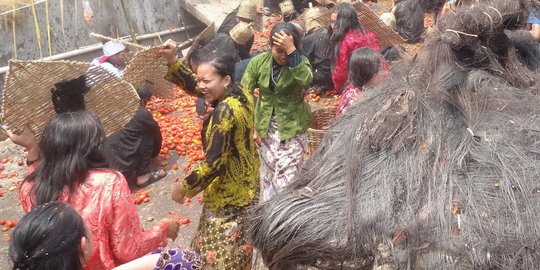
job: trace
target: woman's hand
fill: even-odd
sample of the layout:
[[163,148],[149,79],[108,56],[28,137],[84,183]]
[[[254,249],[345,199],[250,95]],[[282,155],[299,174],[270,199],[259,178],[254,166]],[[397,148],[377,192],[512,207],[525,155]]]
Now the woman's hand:
[[177,43],[170,39],[163,44],[163,48],[159,51],[159,53],[166,61],[167,59],[168,64],[171,65],[175,64],[178,60],[176,57],[176,53]]
[[168,225],[167,233],[167,237],[173,240],[174,240],[177,238],[179,231],[179,225],[177,221],[173,219],[169,218],[165,218],[160,221]]
[[257,147],[260,147],[262,144],[262,139],[256,130],[254,130],[254,135],[253,139]]
[[185,194],[184,190],[183,185],[182,183],[178,183],[174,185],[172,191],[172,199],[176,202],[180,204],[182,204],[184,201]]
[[5,129],[6,132],[11,141],[16,144],[27,148],[30,149],[37,146],[37,142],[34,134],[31,130],[29,125],[27,122],[24,127],[23,132],[19,135],[13,133],[9,128]]
[[296,49],[293,36],[287,34],[282,30],[279,32],[274,34],[273,38],[274,42],[275,45],[279,46],[285,50],[288,55],[289,55],[295,51]]

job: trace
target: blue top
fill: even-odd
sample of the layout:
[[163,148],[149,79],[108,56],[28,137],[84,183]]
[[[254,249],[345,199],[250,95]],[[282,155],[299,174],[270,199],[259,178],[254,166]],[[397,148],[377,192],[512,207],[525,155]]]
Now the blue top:
[[530,13],[528,19],[528,23],[531,24],[540,24],[540,9],[533,9]]

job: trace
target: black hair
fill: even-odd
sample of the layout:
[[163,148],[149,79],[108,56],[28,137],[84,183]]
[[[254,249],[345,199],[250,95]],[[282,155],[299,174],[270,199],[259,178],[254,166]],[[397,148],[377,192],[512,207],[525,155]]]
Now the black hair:
[[201,41],[199,45],[201,46],[193,51],[188,57],[188,64],[200,65],[202,61],[206,60],[210,57],[217,58],[215,57],[225,56],[235,63],[236,62],[240,61],[236,45],[230,36],[224,33],[216,33]]
[[150,86],[146,84],[143,85],[137,89],[137,93],[141,101],[145,102],[149,101],[152,95],[152,90]]
[[13,270],[36,270],[40,269],[47,270],[77,270],[82,269],[79,253],[81,240],[85,235],[85,228],[83,219],[70,205],[60,202],[51,202],[39,206],[25,215],[14,229],[9,247],[9,255],[10,259],[13,263]]
[[403,46],[393,46],[391,47],[386,47],[382,49],[382,52],[381,52],[385,59],[390,62],[396,61],[402,58],[403,54],[407,51],[406,50]]
[[103,150],[103,143],[105,138],[105,134],[100,122],[92,113],[85,111],[79,111],[77,112],[68,112],[56,115],[48,122],[44,130],[40,143],[40,162],[35,171],[26,177],[24,181],[30,181],[35,180],[32,190],[33,194],[33,205],[38,205],[53,201],[58,200],[63,192],[65,187],[69,188],[70,193],[74,192],[77,185],[85,181],[89,169],[102,168],[106,167],[106,160]]
[[86,77],[87,76],[83,75],[79,77],[71,80],[66,80],[55,83],[51,91],[52,96],[51,97],[56,113],[60,113],[74,111],[85,110],[84,96],[90,89],[86,84]]
[[381,54],[376,51],[372,49],[367,47],[363,47],[355,50],[351,53],[349,60],[348,72],[348,76],[351,83],[356,87],[360,88],[364,86],[368,81],[380,71],[382,63],[381,62],[384,58]]
[[335,25],[335,30],[329,25],[328,34],[327,55],[333,59],[340,54],[340,45],[346,33],[351,29],[355,29],[363,32],[363,29],[358,19],[357,14],[355,8],[351,4],[347,3],[342,3],[337,5],[332,8],[332,13],[337,13],[337,19]]
[[292,36],[294,41],[293,41],[295,46],[297,50],[300,50],[300,44],[301,40],[299,31],[298,30],[295,25],[291,24],[293,23],[280,22],[275,25],[272,29],[269,38],[269,44],[271,48],[274,44],[273,36],[281,31],[284,31],[287,35],[291,35]]
[[207,55],[203,58],[201,58],[201,64],[207,64],[211,65],[216,73],[222,77],[230,76],[231,81],[227,88],[225,95],[225,97],[232,96],[238,97],[242,103],[246,103],[247,99],[244,93],[240,88],[235,81],[235,63],[230,55],[225,55],[218,55],[220,56],[212,55]]

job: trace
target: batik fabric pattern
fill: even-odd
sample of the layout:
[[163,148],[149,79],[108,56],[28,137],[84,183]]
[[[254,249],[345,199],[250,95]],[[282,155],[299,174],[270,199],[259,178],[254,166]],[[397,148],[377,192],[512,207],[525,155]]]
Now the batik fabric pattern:
[[154,270],[198,270],[202,269],[202,262],[199,255],[192,251],[181,249],[158,249],[150,254],[160,254],[160,257],[157,262]]
[[[253,98],[246,90],[243,97],[235,96],[228,96],[214,104],[214,109],[203,123],[202,137],[205,159],[188,177],[182,181],[186,197],[193,197],[203,191],[205,200],[204,204],[206,208],[215,211],[227,206],[246,206],[252,202],[258,192],[259,166],[259,160],[256,147],[253,141],[254,123],[254,111]],[[199,91],[196,87],[196,77],[182,62],[178,62],[169,68],[169,72],[166,78],[181,87],[190,94],[196,95]]]
[[358,99],[359,96],[362,91],[361,89],[349,83],[345,89],[340,97],[339,102],[339,104],[336,111],[336,116],[338,116],[344,114],[348,107],[355,103]]
[[261,164],[260,170],[261,180],[261,192],[260,197],[261,201],[265,201],[269,199],[275,194],[279,192],[292,181],[303,162],[308,143],[307,133],[297,135],[291,139],[285,140],[280,139],[278,128],[278,123],[276,117],[272,117],[268,134],[268,138],[262,140],[262,144],[259,149]]
[[192,249],[200,254],[204,265],[202,269],[207,270],[220,270],[224,269],[247,270],[251,269],[252,253],[252,247],[248,244],[246,236],[247,226],[245,218],[247,214],[247,207],[227,206],[215,212],[204,207],[202,216],[201,216],[197,233],[192,243]]

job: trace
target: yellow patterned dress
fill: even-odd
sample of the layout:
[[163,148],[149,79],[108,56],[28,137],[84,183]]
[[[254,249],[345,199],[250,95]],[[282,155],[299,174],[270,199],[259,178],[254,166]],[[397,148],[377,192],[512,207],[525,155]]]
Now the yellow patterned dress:
[[[241,94],[228,94],[221,100],[213,104],[214,109],[203,123],[202,137],[205,154],[205,161],[193,171],[187,178],[182,181],[187,197],[192,197],[201,192],[204,194],[204,206],[197,233],[192,243],[192,248],[200,254],[202,259],[205,264],[203,269],[238,269],[242,270],[251,268],[252,248],[247,244],[245,219],[247,206],[251,205],[258,193],[259,166],[259,157],[253,140],[254,114],[253,98],[246,90]],[[190,94],[195,95],[199,94],[196,75],[180,61],[170,67],[166,78],[184,89]]]

